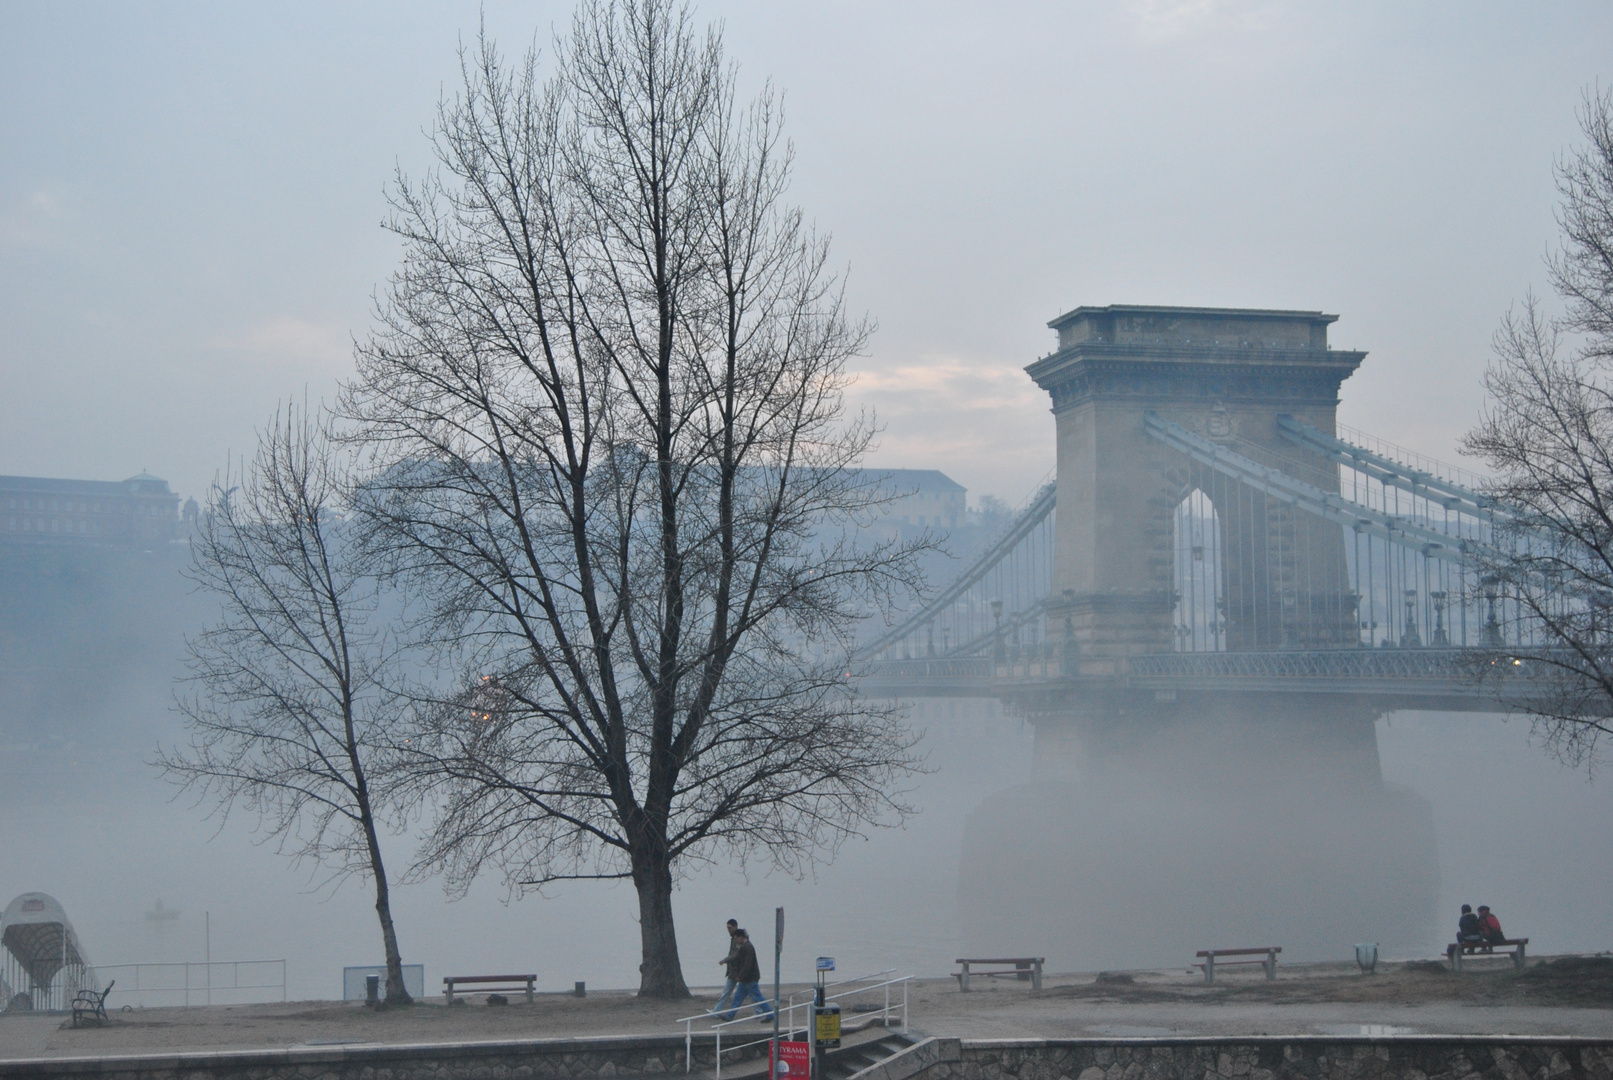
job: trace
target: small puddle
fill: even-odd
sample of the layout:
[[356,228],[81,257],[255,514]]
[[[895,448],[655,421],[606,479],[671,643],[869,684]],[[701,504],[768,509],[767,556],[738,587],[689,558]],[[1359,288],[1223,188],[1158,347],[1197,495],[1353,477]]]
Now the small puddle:
[[1414,1034],[1419,1031],[1414,1027],[1383,1024],[1324,1024],[1315,1026],[1318,1032],[1329,1035],[1348,1036],[1385,1037]]

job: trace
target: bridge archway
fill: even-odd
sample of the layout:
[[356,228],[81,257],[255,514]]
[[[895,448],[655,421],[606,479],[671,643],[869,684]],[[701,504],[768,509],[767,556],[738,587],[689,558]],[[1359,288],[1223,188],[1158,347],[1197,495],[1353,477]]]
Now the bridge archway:
[[1151,435],[1149,420],[1174,425],[1215,445],[1225,446],[1325,492],[1339,493],[1338,468],[1316,451],[1295,445],[1283,435],[1278,418],[1286,416],[1323,431],[1334,431],[1340,387],[1366,355],[1329,347],[1326,328],[1338,317],[1314,311],[1113,306],[1077,308],[1049,324],[1058,334],[1058,349],[1026,370],[1050,396],[1056,423],[1058,523],[1052,596],[1073,621],[1085,675],[1124,674],[1129,657],[1174,649],[1173,556],[1174,512],[1182,493],[1197,487],[1216,506],[1224,538],[1223,581],[1227,596],[1225,646],[1232,649],[1307,647],[1355,640],[1343,538],[1338,527],[1299,513],[1262,491],[1231,482]]
[[1201,488],[1195,487],[1177,505],[1174,513],[1173,582],[1175,650],[1179,652],[1219,652],[1226,648],[1226,600],[1221,521],[1214,504]]

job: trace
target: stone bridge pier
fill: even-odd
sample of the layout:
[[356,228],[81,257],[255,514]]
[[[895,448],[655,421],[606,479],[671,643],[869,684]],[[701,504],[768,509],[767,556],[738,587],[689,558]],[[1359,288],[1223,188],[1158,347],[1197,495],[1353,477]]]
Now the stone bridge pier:
[[[1338,467],[1281,436],[1279,415],[1332,433],[1340,387],[1366,354],[1329,348],[1326,328],[1337,317],[1317,312],[1111,306],[1077,309],[1053,321],[1059,349],[1026,369],[1050,395],[1057,426],[1057,511],[1051,619],[1073,627],[1079,680],[1015,689],[1004,702],[1036,726],[1033,782],[990,799],[969,819],[959,888],[966,949],[1047,948],[1050,961],[1085,969],[1187,963],[1199,948],[1279,945],[1294,959],[1347,959],[1355,942],[1378,942],[1387,956],[1431,951],[1445,935],[1436,913],[1438,873],[1430,807],[1420,797],[1382,782],[1375,727],[1383,706],[1351,694],[1137,689],[1127,679],[1131,657],[1185,650],[1346,649],[1360,640],[1342,529],[1225,479],[1147,434],[1153,416],[1330,493],[1339,491]],[[1198,532],[1183,545],[1184,507],[1191,502]]]

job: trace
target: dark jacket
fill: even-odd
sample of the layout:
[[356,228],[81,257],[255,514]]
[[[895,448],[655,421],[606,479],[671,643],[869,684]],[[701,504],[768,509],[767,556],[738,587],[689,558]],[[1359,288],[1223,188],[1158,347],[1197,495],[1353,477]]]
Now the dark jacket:
[[1483,937],[1479,917],[1471,912],[1461,915],[1459,922],[1458,940],[1470,940]]
[[745,941],[740,946],[736,957],[729,967],[730,976],[738,983],[759,983],[761,975],[755,948],[751,942]]
[[739,950],[739,939],[737,934],[730,934],[730,947],[726,957],[718,963],[728,968],[728,973],[727,977],[734,978],[734,971],[733,962],[737,957]]

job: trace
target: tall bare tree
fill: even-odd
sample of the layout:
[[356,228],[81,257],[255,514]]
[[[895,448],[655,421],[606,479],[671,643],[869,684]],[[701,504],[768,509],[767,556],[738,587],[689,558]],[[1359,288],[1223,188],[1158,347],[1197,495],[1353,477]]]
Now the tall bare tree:
[[899,780],[916,765],[912,737],[894,711],[859,700],[847,678],[851,626],[874,606],[917,583],[913,548],[865,541],[857,532],[880,497],[873,482],[852,468],[869,444],[870,427],[844,414],[845,361],[863,347],[869,327],[847,316],[826,245],[784,199],[792,161],[771,89],[741,105],[716,31],[698,32],[688,9],[664,0],[583,1],[546,80],[535,52],[508,66],[488,39],[462,57],[463,87],[440,107],[433,141],[438,167],[421,182],[398,177],[390,225],[407,247],[345,401],[376,461],[365,507],[375,537],[431,601],[437,641],[458,651],[458,683],[426,694],[412,756],[417,799],[439,810],[423,861],[462,886],[487,866],[521,889],[573,878],[630,878],[639,897],[642,995],[686,997],[670,901],[681,868],[718,857],[763,859],[794,872],[865,825],[905,815]]
[[1487,461],[1497,475],[1491,491],[1507,512],[1498,531],[1500,554],[1486,560],[1487,588],[1515,603],[1522,630],[1542,644],[1526,651],[1532,678],[1512,685],[1519,708],[1534,715],[1536,732],[1565,762],[1594,764],[1601,738],[1613,731],[1613,522],[1613,385],[1608,366],[1613,360],[1613,93],[1596,91],[1586,94],[1578,116],[1585,142],[1556,162],[1561,245],[1547,261],[1552,287],[1565,304],[1562,314],[1548,318],[1533,295],[1505,318],[1494,339],[1493,360],[1484,380],[1491,401],[1479,425],[1464,438],[1464,450]]
[[193,542],[192,579],[219,599],[223,611],[217,624],[189,643],[189,679],[176,701],[191,733],[188,745],[161,752],[158,763],[174,781],[225,816],[237,807],[255,815],[265,835],[296,860],[312,859],[336,878],[356,873],[372,880],[386,964],[385,1003],[408,1004],[381,846],[379,774],[383,772],[393,699],[381,684],[389,659],[389,635],[379,621],[381,593],[340,515],[350,497],[349,478],[314,415],[287,405],[260,434],[258,452],[250,465],[216,485]]

